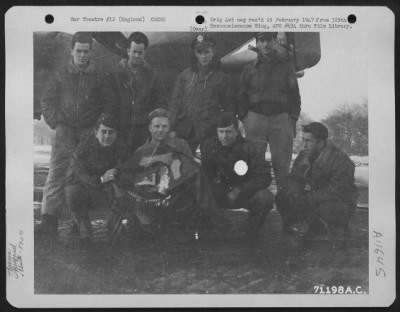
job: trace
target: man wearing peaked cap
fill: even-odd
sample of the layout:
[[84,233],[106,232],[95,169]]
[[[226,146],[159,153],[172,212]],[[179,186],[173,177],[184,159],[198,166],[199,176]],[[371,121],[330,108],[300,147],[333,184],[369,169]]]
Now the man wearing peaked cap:
[[[353,215],[357,202],[358,192],[354,182],[355,167],[351,159],[342,151],[328,141],[328,130],[322,123],[314,122],[303,126],[303,148],[295,160],[291,172],[287,178],[283,188],[278,194],[276,200],[278,209],[283,219],[284,230],[290,230],[295,223],[305,221],[309,227],[308,235],[313,235],[316,229],[320,228],[324,225],[330,232],[334,226],[347,230],[349,219]],[[295,182],[296,184],[298,189],[293,188]]]
[[200,34],[193,38],[191,45],[192,50],[199,50],[209,48],[211,47],[212,48],[216,46],[216,41],[211,37],[206,35]]
[[235,100],[231,77],[221,70],[220,62],[216,54],[217,43],[211,36],[203,34],[198,34],[194,36],[190,45],[192,52],[192,65],[179,74],[176,80],[169,106],[171,114],[171,123],[172,129],[180,137],[187,141],[192,151],[195,152],[199,144],[209,137],[215,135],[215,127],[217,118],[220,113],[224,111],[235,111]]

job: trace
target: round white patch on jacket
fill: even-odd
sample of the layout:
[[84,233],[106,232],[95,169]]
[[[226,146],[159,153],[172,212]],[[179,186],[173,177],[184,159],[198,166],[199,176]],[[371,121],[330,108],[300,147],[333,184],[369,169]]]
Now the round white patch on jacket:
[[238,160],[234,165],[234,170],[237,175],[242,176],[246,174],[248,170],[248,166],[246,162],[242,160]]

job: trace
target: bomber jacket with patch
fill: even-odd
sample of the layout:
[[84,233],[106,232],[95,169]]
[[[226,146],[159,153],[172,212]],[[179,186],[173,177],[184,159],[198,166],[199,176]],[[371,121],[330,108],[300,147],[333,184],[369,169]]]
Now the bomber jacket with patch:
[[[236,187],[240,189],[241,193],[250,196],[260,189],[269,187],[271,180],[270,163],[265,160],[264,154],[256,147],[254,143],[244,138],[239,135],[234,143],[229,146],[222,146],[217,137],[211,138],[205,141],[201,148],[202,167],[210,182],[220,184],[227,189]],[[241,176],[236,173],[234,169],[235,163],[241,160],[249,166],[247,172]]]

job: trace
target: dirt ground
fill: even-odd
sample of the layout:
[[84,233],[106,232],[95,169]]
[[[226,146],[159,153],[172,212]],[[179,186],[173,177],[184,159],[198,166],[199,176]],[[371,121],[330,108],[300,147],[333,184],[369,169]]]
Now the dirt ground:
[[72,226],[70,220],[63,220],[60,225],[57,243],[51,245],[42,241],[35,241],[35,294],[133,294],[137,293],[160,294],[177,294],[294,293],[314,293],[314,286],[349,286],[353,289],[359,286],[368,293],[368,209],[358,209],[352,223],[352,234],[346,249],[332,247],[330,242],[322,239],[309,242],[308,247],[301,245],[295,240],[281,232],[281,221],[278,213],[275,209],[270,213],[264,225],[259,243],[256,248],[249,248],[244,242],[240,230],[246,219],[248,213],[241,211],[226,211],[225,215],[230,220],[232,227],[225,240],[218,242],[200,239],[189,243],[179,244],[162,240],[157,241],[145,240],[133,242],[127,233],[123,233],[118,243],[112,248],[109,243],[104,216],[100,212],[92,215],[95,238],[95,248],[84,250],[79,247],[78,238],[71,233]]

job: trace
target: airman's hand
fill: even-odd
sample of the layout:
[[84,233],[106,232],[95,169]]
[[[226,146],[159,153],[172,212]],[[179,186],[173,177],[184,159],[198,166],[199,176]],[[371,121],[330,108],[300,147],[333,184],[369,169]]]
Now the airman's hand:
[[115,180],[117,175],[117,169],[113,168],[106,171],[103,175],[101,179],[102,181],[102,183],[110,182]]
[[232,202],[236,201],[240,194],[240,189],[238,188],[233,188],[232,191],[231,191],[227,194],[227,198]]

